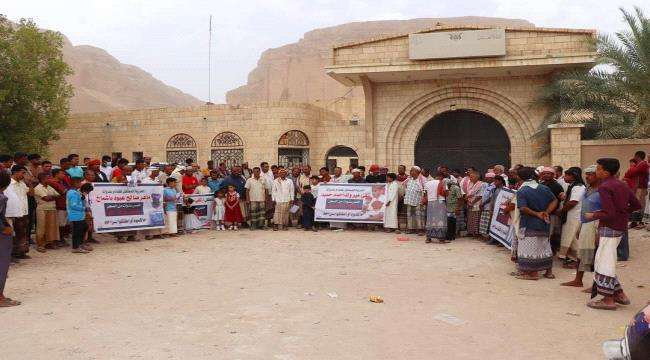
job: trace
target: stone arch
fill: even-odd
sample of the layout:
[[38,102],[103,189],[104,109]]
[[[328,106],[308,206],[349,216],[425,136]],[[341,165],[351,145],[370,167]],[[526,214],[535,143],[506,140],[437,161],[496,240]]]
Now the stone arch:
[[359,154],[355,146],[341,145],[334,145],[327,150],[325,154],[325,163],[330,172],[333,172],[334,168],[338,166],[342,168],[345,172],[349,166],[358,166],[359,162]]
[[288,167],[295,165],[310,164],[309,150],[310,142],[308,137],[304,131],[292,129],[283,133],[278,140],[278,165],[282,165]]
[[237,134],[233,132],[229,131],[223,131],[214,137],[211,143],[211,148],[223,148],[244,147],[244,143],[241,137]]
[[442,87],[426,93],[412,101],[404,107],[389,125],[386,134],[386,158],[395,162],[410,164],[414,163],[415,143],[419,133],[423,126],[437,115],[452,110],[468,110],[482,113],[497,120],[504,128],[510,140],[512,163],[531,163],[534,151],[527,142],[535,131],[535,127],[526,112],[517,104],[507,97],[490,89],[472,85]]
[[197,161],[197,144],[193,137],[185,133],[178,133],[169,138],[166,144],[166,159],[168,163],[177,163],[184,164],[187,158],[191,158]]
[[234,165],[241,165],[244,161],[244,143],[241,137],[236,133],[229,131],[224,131],[217,134],[211,141],[211,147],[210,158],[216,167],[221,163],[225,163],[226,167],[230,168]]
[[298,130],[290,130],[281,135],[278,141],[278,146],[297,147],[308,147],[310,144],[308,136],[302,131]]

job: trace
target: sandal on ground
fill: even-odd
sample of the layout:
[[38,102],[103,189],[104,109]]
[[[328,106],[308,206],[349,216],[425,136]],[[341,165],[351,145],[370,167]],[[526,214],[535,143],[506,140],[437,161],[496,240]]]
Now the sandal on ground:
[[522,273],[518,271],[513,271],[509,273],[509,275],[514,277],[522,275]]
[[8,298],[4,298],[4,299],[0,301],[0,307],[11,307],[20,305],[21,303],[22,302],[18,301]]
[[587,306],[590,308],[602,310],[615,310],[617,309],[616,305],[609,305],[605,304],[602,300],[592,300],[587,303]]
[[543,277],[547,279],[554,279],[556,278],[554,274],[549,274],[551,275],[544,274]]
[[522,280],[539,280],[539,278],[538,276],[534,276],[521,274],[520,275],[516,275],[515,278]]
[[631,303],[630,299],[627,298],[623,300],[621,299],[615,298],[614,300],[617,304],[624,305],[630,305]]

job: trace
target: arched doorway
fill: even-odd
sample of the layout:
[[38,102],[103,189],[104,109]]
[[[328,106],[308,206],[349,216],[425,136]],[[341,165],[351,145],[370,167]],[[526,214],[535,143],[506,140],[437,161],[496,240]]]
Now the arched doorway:
[[185,164],[186,159],[190,158],[197,162],[197,146],[195,141],[191,135],[180,133],[171,137],[166,144],[166,156],[168,164]]
[[428,169],[440,164],[444,164],[452,168],[462,169],[471,166],[478,168],[482,172],[496,164],[501,164],[510,167],[510,141],[507,133],[500,123],[493,118],[480,112],[465,110],[457,110],[442,113],[436,116],[424,125],[417,138],[415,145],[415,164]]
[[359,159],[358,155],[355,150],[349,147],[340,145],[332,147],[327,153],[326,158],[326,166],[330,172],[333,172],[335,167],[341,167],[344,173],[347,171],[350,166],[358,167]]
[[283,134],[278,141],[278,164],[288,168],[298,165],[309,164],[309,140],[306,134],[298,130],[292,130]]

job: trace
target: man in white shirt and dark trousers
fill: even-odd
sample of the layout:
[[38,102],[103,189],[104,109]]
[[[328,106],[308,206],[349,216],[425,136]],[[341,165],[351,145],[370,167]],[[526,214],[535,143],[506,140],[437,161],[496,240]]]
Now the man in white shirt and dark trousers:
[[[27,259],[31,258],[26,254],[29,252],[28,235],[29,224],[28,209],[28,194],[33,196],[34,192],[33,187],[29,187],[25,184],[24,179],[26,168],[20,165],[14,165],[12,168],[12,176],[11,183],[8,188],[15,196],[15,200],[10,198],[8,204],[8,212],[7,217],[13,217],[11,220],[15,233],[12,253],[14,259]],[[13,208],[15,211],[9,211]]]
[[294,183],[289,179],[287,179],[287,173],[286,169],[281,169],[278,174],[278,178],[273,181],[272,192],[272,199],[275,203],[275,210],[273,219],[274,227],[274,231],[281,229],[288,230],[287,226],[289,218],[289,210],[294,198]]

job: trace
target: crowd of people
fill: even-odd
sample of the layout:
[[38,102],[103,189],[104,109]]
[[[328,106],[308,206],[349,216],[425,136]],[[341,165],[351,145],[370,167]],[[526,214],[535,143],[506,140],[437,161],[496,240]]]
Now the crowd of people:
[[[0,238],[0,307],[13,306],[21,303],[4,296],[4,287],[10,263],[29,259],[30,247],[42,253],[70,246],[73,253],[87,254],[98,241],[94,236],[92,215],[88,202],[88,194],[93,191],[93,183],[162,184],[166,228],[112,233],[119,243],[176,236],[193,231],[190,212],[193,195],[214,194],[212,222],[214,230],[287,230],[292,227],[313,231],[321,229],[382,231],[378,224],[348,224],[340,222],[314,222],[314,213],[319,186],[328,183],[386,183],[386,192],[383,231],[416,234],[423,237],[426,243],[448,243],[460,236],[476,238],[493,245],[503,245],[490,236],[491,219],[498,214],[508,214],[512,225],[512,259],[517,268],[510,274],[522,281],[553,277],[554,256],[560,259],[563,267],[576,269],[576,278],[561,285],[583,287],[584,272],[594,272],[594,283],[583,291],[603,296],[589,301],[588,307],[615,310],[617,305],[630,303],[616,275],[616,263],[629,257],[628,227],[640,229],[650,223],[648,192],[648,163],[644,152],[638,151],[630,163],[630,167],[619,181],[620,162],[615,159],[603,158],[587,168],[533,167],[517,165],[509,169],[497,164],[483,173],[472,167],[460,171],[441,164],[432,169],[400,165],[395,173],[377,165],[351,167],[345,170],[337,166],[332,173],[325,167],[314,173],[309,165],[282,167],[264,162],[252,169],[245,163],[228,168],[223,163],[216,166],[211,160],[204,169],[189,158],[182,164],[154,164],[148,156],[133,162],[104,156],[100,159],[84,158],[82,163],[76,153],[59,160],[56,165],[36,154],[0,155],[0,220],[4,226]],[[496,209],[496,198],[505,188],[515,192],[512,199]]]

